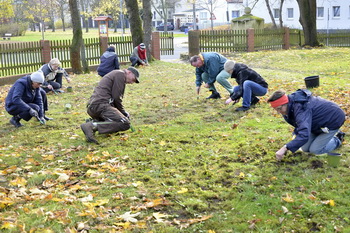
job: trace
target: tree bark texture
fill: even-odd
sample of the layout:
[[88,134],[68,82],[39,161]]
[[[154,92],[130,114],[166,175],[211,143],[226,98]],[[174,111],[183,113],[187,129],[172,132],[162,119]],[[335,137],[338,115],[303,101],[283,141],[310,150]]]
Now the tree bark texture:
[[[151,4],[151,0],[144,0],[142,1],[143,5],[143,25],[144,33],[143,38],[144,36],[144,42],[146,46],[147,52],[147,57],[149,58],[151,58],[150,45],[151,45],[152,33],[152,17]],[[150,60],[152,59],[148,59]]]
[[82,34],[82,30],[80,20],[80,12],[79,12],[77,0],[69,0],[69,6],[71,15],[73,31],[73,36],[72,43],[70,47],[70,57],[72,69],[72,72],[78,74],[82,73],[81,59],[80,53],[83,42]]
[[300,16],[299,22],[300,22],[303,28],[305,41],[305,45],[312,46],[312,47],[320,45],[318,40],[317,37],[316,14],[316,0],[297,0],[299,6]]
[[129,17],[130,24],[130,28],[133,44],[135,47],[141,43],[143,42],[143,38],[142,23],[139,12],[139,9],[137,0],[126,0],[125,2],[127,10]]
[[270,14],[271,21],[273,25],[273,28],[277,28],[277,27],[272,11],[270,5],[269,0],[265,0],[266,6],[268,10],[269,16]]

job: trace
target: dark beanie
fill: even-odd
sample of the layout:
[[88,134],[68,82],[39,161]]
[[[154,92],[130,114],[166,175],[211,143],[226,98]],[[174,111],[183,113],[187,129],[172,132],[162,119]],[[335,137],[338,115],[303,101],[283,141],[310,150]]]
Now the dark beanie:
[[115,47],[113,46],[109,46],[111,47],[108,47],[106,51],[111,52],[115,52]]

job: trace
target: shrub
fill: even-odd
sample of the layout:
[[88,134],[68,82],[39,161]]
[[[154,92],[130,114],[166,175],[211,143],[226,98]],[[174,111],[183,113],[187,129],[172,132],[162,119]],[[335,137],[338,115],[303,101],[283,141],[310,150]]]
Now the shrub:
[[11,35],[13,36],[24,36],[26,31],[28,27],[28,24],[26,23],[9,23],[7,24],[2,24],[0,27],[0,32],[1,36],[3,36],[7,33],[13,34]]

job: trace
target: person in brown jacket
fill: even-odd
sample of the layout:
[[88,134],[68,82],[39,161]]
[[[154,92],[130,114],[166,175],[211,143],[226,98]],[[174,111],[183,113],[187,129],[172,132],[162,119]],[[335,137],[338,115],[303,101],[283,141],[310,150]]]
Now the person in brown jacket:
[[97,130],[101,134],[113,133],[130,129],[130,117],[129,113],[125,111],[122,101],[124,94],[126,84],[139,83],[139,73],[137,69],[133,67],[128,68],[123,70],[114,70],[104,76],[100,81],[97,87],[95,88],[93,93],[88,102],[87,109],[87,113],[92,117],[92,121],[81,124],[81,128],[85,135],[88,142],[99,144],[94,135]]

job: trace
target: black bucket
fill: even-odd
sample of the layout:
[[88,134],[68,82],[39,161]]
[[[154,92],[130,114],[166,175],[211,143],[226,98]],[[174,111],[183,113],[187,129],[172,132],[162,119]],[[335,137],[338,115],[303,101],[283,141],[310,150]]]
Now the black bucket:
[[304,78],[306,86],[306,88],[315,88],[319,86],[319,76],[310,76],[305,78]]

